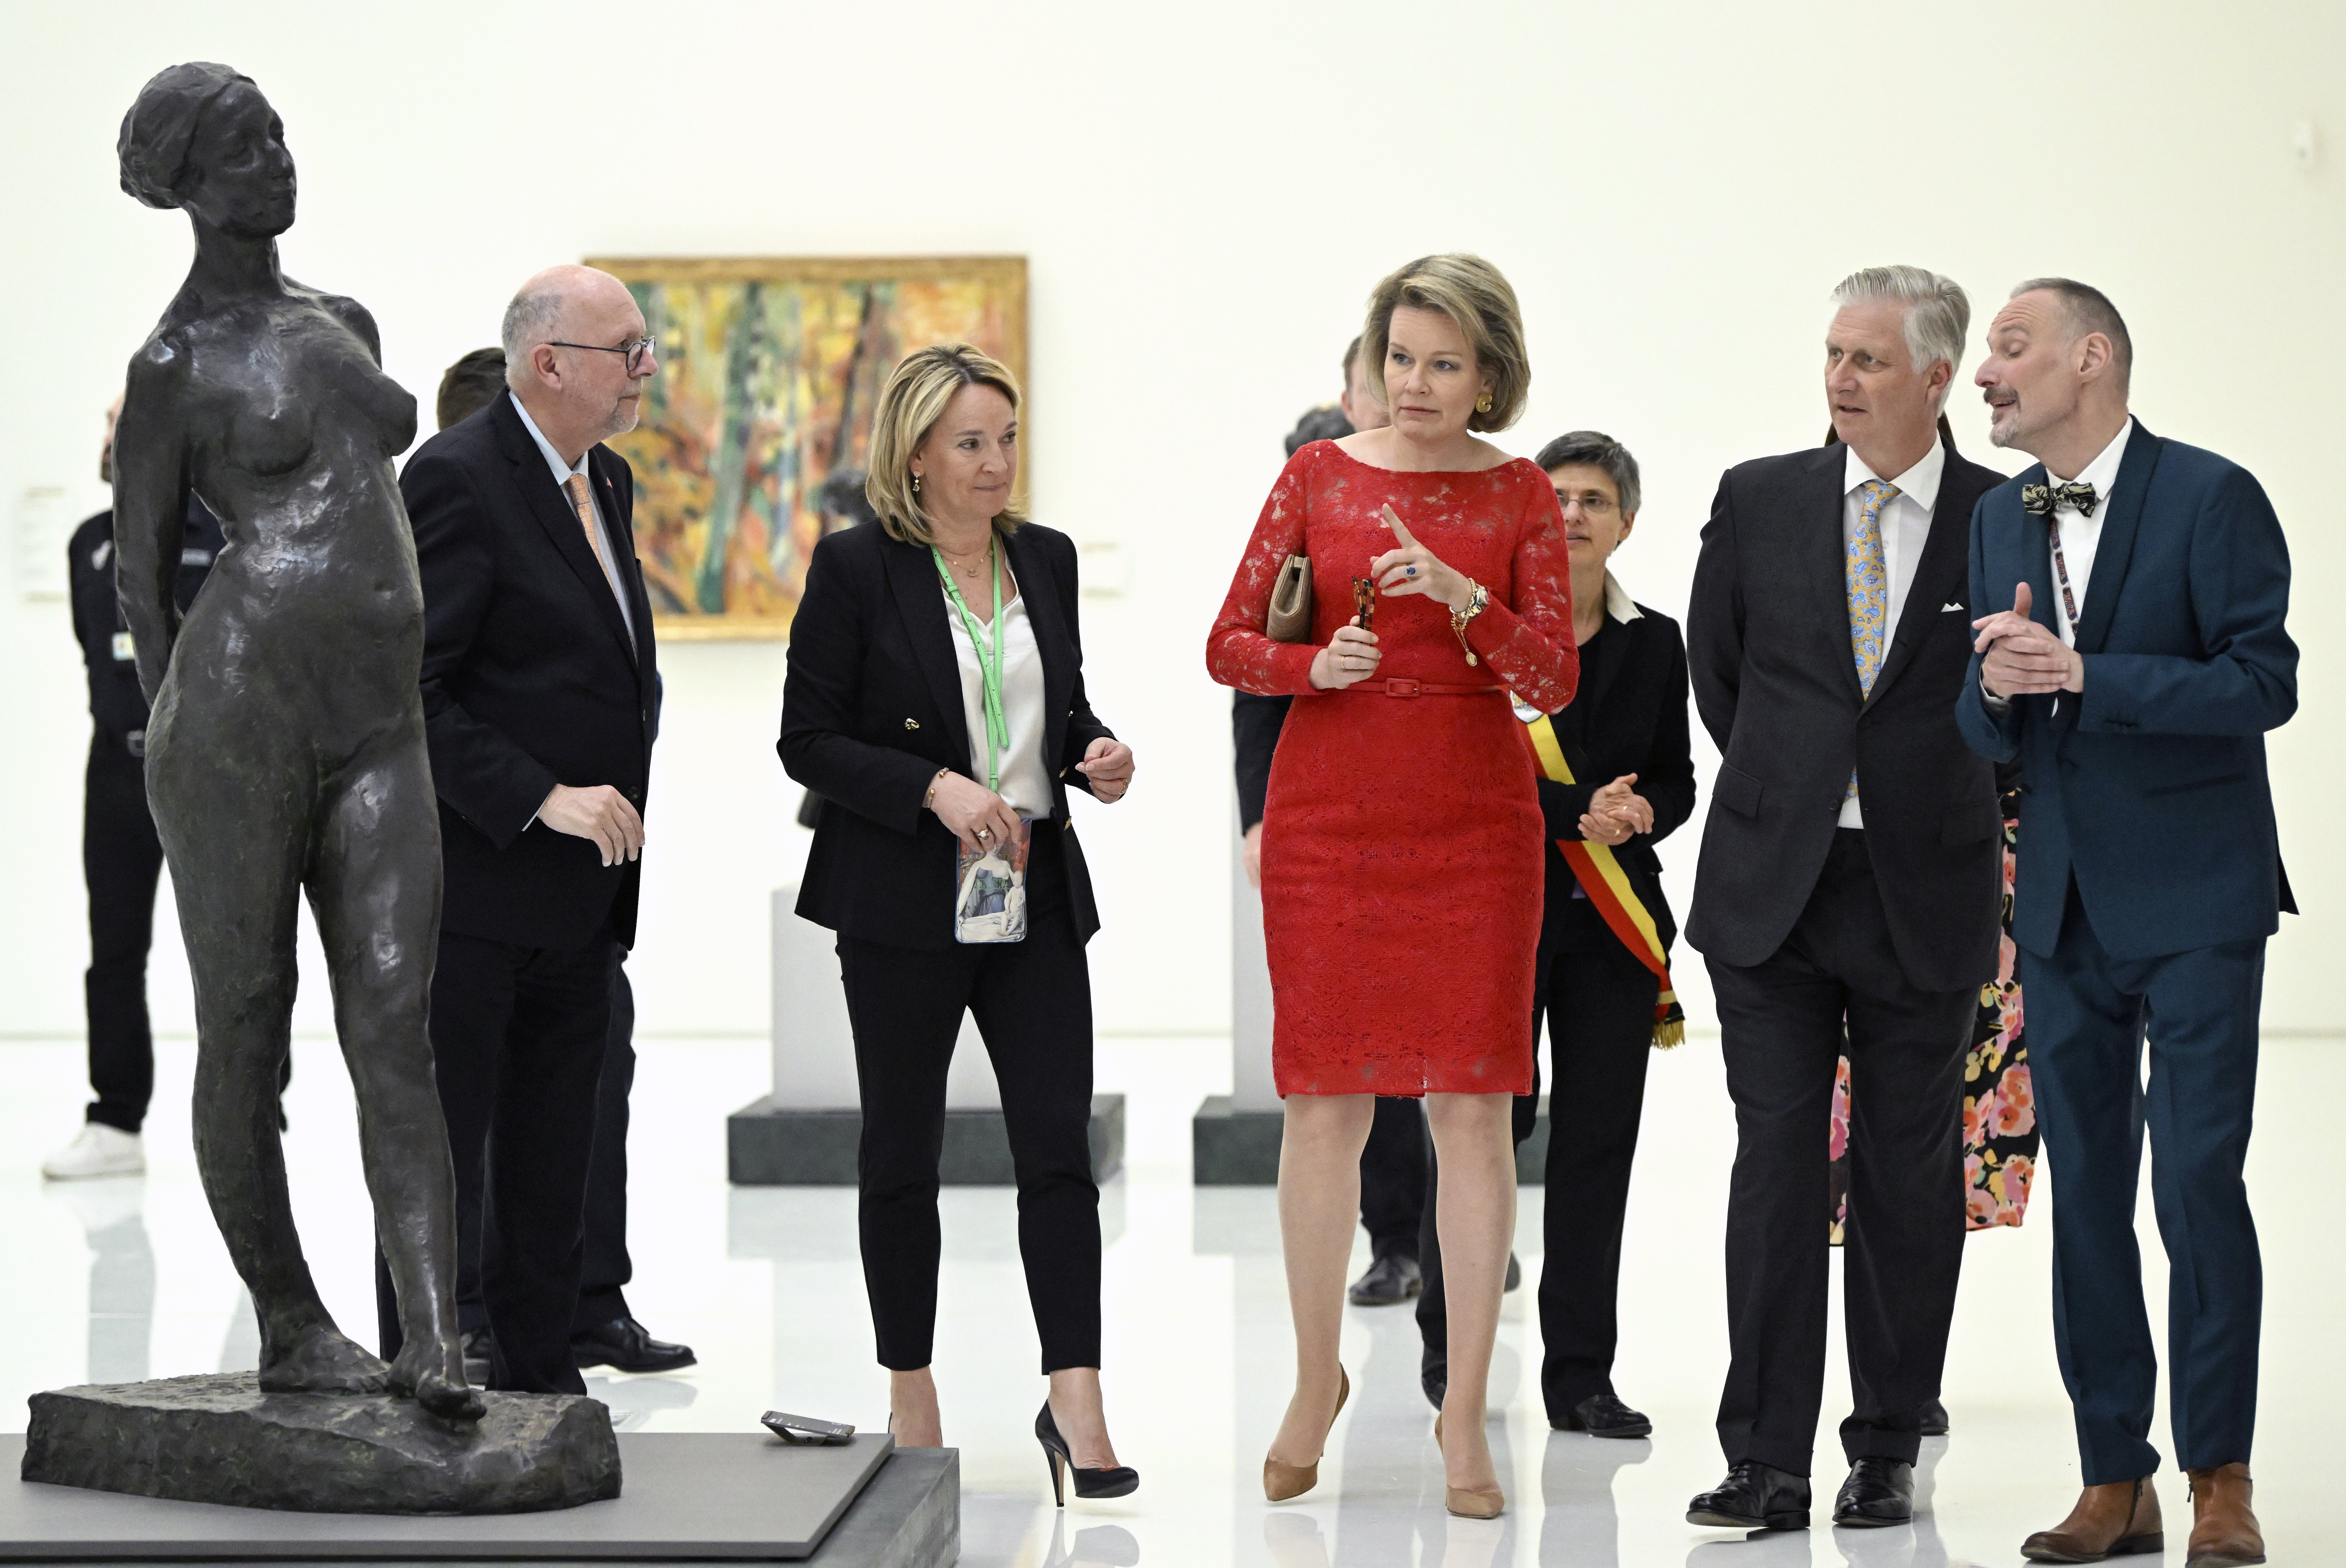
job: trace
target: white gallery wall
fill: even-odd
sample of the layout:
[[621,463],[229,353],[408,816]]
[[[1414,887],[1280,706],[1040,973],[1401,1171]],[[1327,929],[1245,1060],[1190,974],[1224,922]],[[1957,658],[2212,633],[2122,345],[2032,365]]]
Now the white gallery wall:
[[[121,116],[151,72],[185,58],[220,59],[256,77],[285,120],[302,192],[287,270],[362,300],[380,321],[389,371],[428,405],[443,366],[494,337],[504,300],[537,266],[591,255],[1022,254],[1030,259],[1034,509],[1100,563],[1084,614],[1091,694],[1141,762],[1127,803],[1076,806],[1107,923],[1091,949],[1103,1030],[1207,1033],[1229,1021],[1229,695],[1204,676],[1202,641],[1297,413],[1337,392],[1336,361],[1374,279],[1413,254],[1469,248],[1498,262],[1524,300],[1535,372],[1528,416],[1502,440],[1521,453],[1576,425],[1612,432],[1641,457],[1648,500],[1618,573],[1645,603],[1678,614],[1718,473],[1736,460],[1814,443],[1825,427],[1818,345],[1831,285],[1858,265],[1913,260],[1954,275],[1984,321],[2019,278],[2066,272],[2106,288],[2137,341],[2136,407],[2150,428],[2242,461],[2272,493],[2294,550],[2302,708],[2271,743],[2284,853],[2304,910],[2271,950],[2267,1025],[2311,1032],[2346,1025],[2331,967],[2346,942],[2346,821],[2328,800],[2339,777],[2346,565],[2337,480],[2346,341],[2346,9],[2332,4],[1784,4],[1255,5],[634,4],[417,0],[394,7],[119,0],[102,8],[5,0],[0,175],[7,373],[0,378],[0,496],[11,552],[0,624],[8,849],[0,885],[0,1033],[77,1033],[87,952],[77,852],[87,714],[65,603],[45,596],[55,528],[97,508],[100,412],[188,264],[187,223],[120,194],[112,148]],[[806,852],[772,747],[785,664],[780,645],[669,643],[636,976],[645,1033],[762,1032],[768,1018],[767,898]],[[184,963],[167,910],[158,932],[157,1024],[189,1027]],[[1951,411],[1964,450],[2004,468],[1966,381]],[[1664,850],[1683,912],[1698,828]],[[1705,1024],[1708,989],[1687,954],[1681,988]],[[299,1023],[326,1026],[316,969]]]

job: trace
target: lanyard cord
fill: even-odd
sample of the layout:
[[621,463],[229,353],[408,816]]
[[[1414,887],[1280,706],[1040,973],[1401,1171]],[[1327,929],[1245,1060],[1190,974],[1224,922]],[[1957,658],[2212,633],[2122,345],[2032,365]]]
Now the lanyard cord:
[[981,641],[978,623],[967,606],[939,549],[931,545],[933,559],[976,654],[981,671],[988,756],[989,789],[998,795],[1001,782],[1001,757],[1010,742],[1003,699],[1001,650],[1001,579],[994,543],[989,543],[988,564],[993,596],[993,617],[988,628],[990,636]]

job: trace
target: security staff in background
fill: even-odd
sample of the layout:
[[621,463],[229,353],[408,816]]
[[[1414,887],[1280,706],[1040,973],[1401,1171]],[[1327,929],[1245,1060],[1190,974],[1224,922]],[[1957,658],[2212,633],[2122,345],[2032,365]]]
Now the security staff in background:
[[[146,801],[143,755],[148,708],[138,684],[130,640],[117,599],[112,513],[109,508],[80,524],[68,546],[71,616],[86,663],[94,736],[87,770],[83,850],[92,951],[86,988],[90,1082],[97,1096],[76,1137],[43,1162],[44,1176],[60,1180],[140,1174],[145,1170],[141,1129],[154,1083],[152,1041],[146,995],[146,972],[162,852]],[[175,595],[181,612],[188,610],[224,543],[219,523],[190,494]],[[121,405],[118,398],[107,412],[99,477],[111,484],[114,427]]]
[[[606,1365],[632,1373],[675,1370],[696,1363],[689,1346],[656,1340],[633,1317],[623,1292],[633,1273],[627,1240],[627,1139],[629,1099],[636,1064],[632,1037],[636,1010],[631,987],[622,962],[616,973],[612,999],[612,1020],[597,1093],[594,1145],[585,1209],[585,1247],[579,1298],[572,1326],[573,1357],[580,1368]],[[505,355],[501,346],[472,350],[446,369],[436,397],[437,427],[443,431],[489,406],[507,391]],[[466,1205],[460,1217],[459,1309],[469,1373],[481,1382],[487,1377],[490,1337],[480,1287],[481,1215],[477,1205]],[[656,738],[660,697],[656,685],[652,729]]]

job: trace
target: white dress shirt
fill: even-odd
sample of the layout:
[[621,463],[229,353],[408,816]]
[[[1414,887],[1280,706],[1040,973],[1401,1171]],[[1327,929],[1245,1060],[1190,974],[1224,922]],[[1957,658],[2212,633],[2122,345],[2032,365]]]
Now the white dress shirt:
[[[1042,754],[1046,728],[1044,671],[1024,592],[1000,608],[1002,697],[1009,744],[1000,756],[1000,795],[1016,814],[1037,821],[1052,815],[1052,779]],[[971,748],[971,775],[982,783],[989,778],[983,664],[958,611],[941,582],[939,590],[956,653]],[[980,634],[990,647],[995,633],[981,624]],[[977,607],[967,585],[963,596]],[[991,590],[980,590],[991,608]]]
[[[2104,521],[2107,518],[2118,473],[2134,423],[2130,416],[2112,442],[2070,482],[2046,472],[2050,484],[2077,482],[2093,485],[2097,498],[2094,516],[2086,517],[2066,501],[2057,504],[2051,516],[2080,616],[2084,613],[2087,588]],[[2058,567],[2052,574],[2054,626],[2064,643],[2075,647],[2076,632],[2061,595]]]
[[[613,546],[613,535],[595,492],[586,453],[582,453],[576,466],[567,464],[535,423],[520,398],[509,391],[508,394],[525,427],[544,455],[558,488],[575,474],[586,480],[602,561],[609,564],[611,577],[607,578],[632,644],[635,635],[632,613],[625,594],[617,588],[618,571],[617,555]],[[566,505],[572,504],[566,488],[563,498]]]
[[[1908,470],[1889,481],[1900,493],[1882,506],[1878,518],[1886,574],[1887,605],[1882,639],[1885,659],[1892,646],[1914,572],[1928,539],[1933,514],[1944,469],[1945,448],[1934,436],[1927,453]],[[1862,486],[1880,478],[1852,448],[1846,449],[1843,515],[1844,557],[1856,542],[1864,501]],[[1844,799],[1837,826],[1862,829],[1862,793]]]

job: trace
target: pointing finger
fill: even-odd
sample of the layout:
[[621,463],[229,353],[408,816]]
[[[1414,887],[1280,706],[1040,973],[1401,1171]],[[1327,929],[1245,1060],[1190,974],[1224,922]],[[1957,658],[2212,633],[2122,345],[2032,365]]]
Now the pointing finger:
[[1404,547],[1414,547],[1417,543],[1405,525],[1389,504],[1382,507],[1382,520]]

